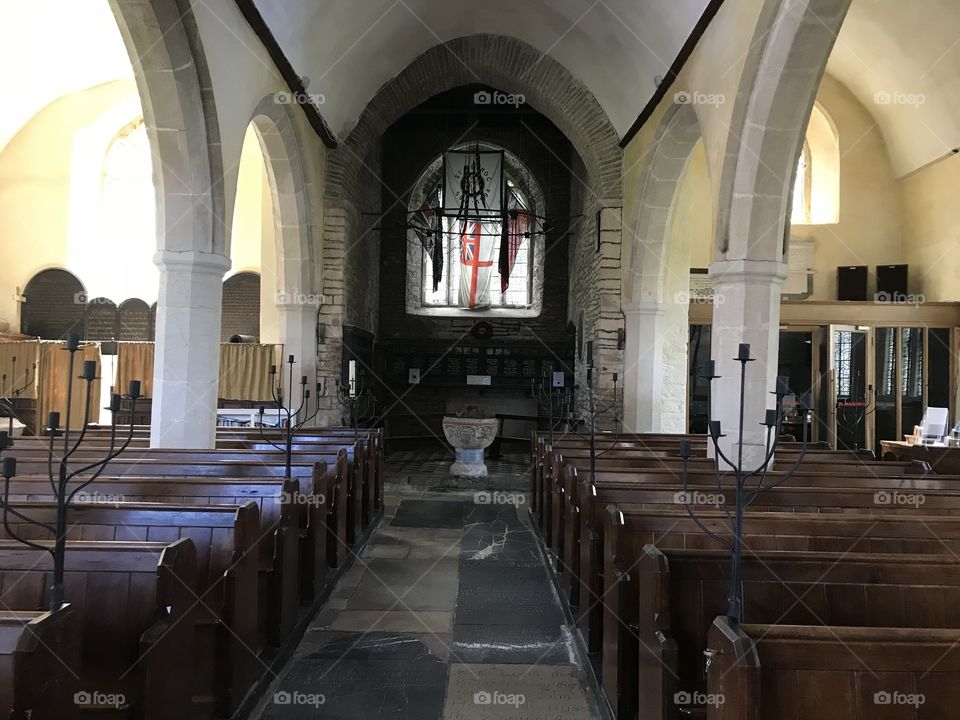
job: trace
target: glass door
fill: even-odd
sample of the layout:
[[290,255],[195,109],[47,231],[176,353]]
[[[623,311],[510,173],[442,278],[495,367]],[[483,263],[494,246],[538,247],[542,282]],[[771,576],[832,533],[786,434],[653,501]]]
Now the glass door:
[[833,446],[839,449],[857,450],[866,446],[867,438],[872,436],[872,415],[868,410],[868,401],[873,390],[869,381],[872,362],[868,355],[868,330],[849,326],[830,326],[828,359],[829,364],[828,379],[830,401],[828,407],[829,416],[826,421],[829,440]]

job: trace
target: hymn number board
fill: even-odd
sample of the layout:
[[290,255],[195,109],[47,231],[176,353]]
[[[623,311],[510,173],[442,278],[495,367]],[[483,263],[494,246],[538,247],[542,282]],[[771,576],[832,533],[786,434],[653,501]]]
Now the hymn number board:
[[398,383],[407,383],[410,369],[420,369],[420,384],[452,385],[465,384],[468,375],[490,375],[493,386],[510,387],[528,387],[531,379],[543,379],[556,370],[565,370],[569,372],[572,367],[572,358],[564,361],[556,359],[563,356],[562,352],[554,352],[542,346],[500,348],[458,345],[453,347],[442,345],[427,347],[419,345],[394,345],[388,350],[389,356],[387,366],[392,380]]

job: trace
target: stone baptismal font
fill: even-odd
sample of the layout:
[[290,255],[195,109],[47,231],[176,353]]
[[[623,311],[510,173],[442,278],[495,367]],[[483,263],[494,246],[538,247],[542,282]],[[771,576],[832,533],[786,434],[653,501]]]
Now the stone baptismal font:
[[468,406],[455,416],[444,416],[442,423],[445,437],[453,446],[456,453],[455,460],[450,469],[450,476],[469,478],[487,478],[487,468],[484,462],[484,451],[494,440],[498,432],[499,422],[496,418],[484,417],[482,412],[474,406]]

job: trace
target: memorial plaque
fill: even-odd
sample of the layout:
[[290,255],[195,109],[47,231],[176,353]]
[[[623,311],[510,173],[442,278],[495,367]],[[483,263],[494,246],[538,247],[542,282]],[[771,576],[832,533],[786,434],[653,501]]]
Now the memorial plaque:
[[445,374],[449,377],[457,377],[465,375],[464,368],[464,359],[462,355],[451,353],[446,357],[445,366]]
[[520,369],[518,358],[512,357],[504,357],[502,363],[502,375],[505,377],[518,377]]
[[87,298],[83,286],[77,278],[67,271],[55,269],[38,272],[28,283],[22,293],[25,298],[21,312],[21,332],[27,335],[53,340],[59,340],[71,333],[82,333],[84,326],[84,317]]
[[465,360],[465,373],[468,375],[479,375],[481,370],[480,356],[476,355],[468,355]]
[[490,355],[488,355],[485,360],[485,373],[492,376],[497,376],[501,374],[501,365],[500,358]]
[[100,297],[89,301],[86,308],[85,327],[83,338],[90,341],[108,341],[115,340],[118,335],[118,308],[110,299]]
[[119,308],[119,340],[124,341],[146,342],[150,340],[150,307],[142,300],[134,298],[124,301]]

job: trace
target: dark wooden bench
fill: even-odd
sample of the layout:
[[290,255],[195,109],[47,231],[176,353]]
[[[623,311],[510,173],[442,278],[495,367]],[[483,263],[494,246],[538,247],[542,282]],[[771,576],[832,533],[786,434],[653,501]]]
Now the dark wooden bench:
[[960,631],[923,629],[827,627],[752,624],[739,626],[724,617],[715,620],[709,636],[709,694],[724,701],[705,706],[708,720],[761,720],[787,718],[794,720],[874,720],[878,718],[955,718],[960,704]]
[[[628,505],[609,505],[605,511],[604,538],[602,676],[606,697],[619,703],[618,717],[630,717],[636,708],[631,703],[632,695],[622,690],[634,684],[638,675],[638,647],[632,638],[639,621],[637,606],[639,594],[634,569],[645,544],[653,544],[662,549],[724,549],[685,513],[632,508]],[[843,553],[941,554],[960,552],[960,520],[945,516],[857,515],[751,512],[745,517],[744,544],[750,551],[779,550],[817,551]],[[701,512],[699,521],[718,536],[729,539],[730,533],[726,514],[717,512]]]
[[72,669],[80,670],[80,629],[73,606],[68,604],[55,611],[0,610],[0,716],[7,718],[52,718],[62,714],[67,691],[73,684]]
[[[169,544],[181,539],[190,539],[196,548],[197,568],[196,583],[189,590],[198,614],[196,638],[197,661],[193,667],[195,704],[229,714],[235,710],[252,685],[259,670],[256,659],[265,646],[269,628],[265,625],[266,613],[261,611],[274,569],[263,567],[261,544],[274,547],[275,537],[261,535],[258,509],[255,503],[249,502],[241,506],[173,506],[130,503],[115,506],[103,504],[76,504],[70,509],[68,539],[125,542],[159,542]],[[53,524],[56,509],[53,503],[26,503],[16,506],[24,515],[49,524]],[[11,519],[11,525],[21,536],[41,541],[50,535],[43,530]],[[286,549],[293,548],[293,552],[280,551],[284,569],[297,570],[295,543],[286,543]]]
[[[17,679],[37,702],[36,692],[43,693],[41,705],[52,712],[35,718],[74,718],[98,710],[94,705],[76,707],[74,693],[86,693],[92,704],[100,694],[120,699],[133,718],[162,720],[193,715],[191,685],[195,677],[206,673],[195,654],[196,578],[196,554],[190,540],[171,543],[68,542],[65,586],[71,621],[50,626],[35,642],[25,641],[41,668],[50,664],[36,645],[50,633],[51,642],[61,636],[67,655],[49,645],[44,652],[55,652],[61,669],[53,668],[55,684],[38,677]],[[0,545],[0,601],[5,607],[44,613],[53,562],[48,552],[26,547],[15,542],[2,541]],[[51,622],[59,613],[51,613],[46,622]]]
[[[745,603],[744,614],[746,622],[785,625],[822,625],[960,629],[960,561],[949,555],[904,555],[761,551],[745,555],[742,570]],[[729,587],[730,553],[707,550],[661,550],[649,544],[643,550],[633,571],[639,591],[637,636],[639,668],[638,684],[621,684],[621,691],[633,694],[629,704],[639,708],[638,716],[652,720],[680,720],[684,708],[673,702],[679,693],[691,696],[708,692],[703,652],[708,648],[707,635],[714,617],[726,614]]]

